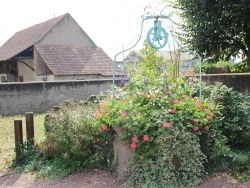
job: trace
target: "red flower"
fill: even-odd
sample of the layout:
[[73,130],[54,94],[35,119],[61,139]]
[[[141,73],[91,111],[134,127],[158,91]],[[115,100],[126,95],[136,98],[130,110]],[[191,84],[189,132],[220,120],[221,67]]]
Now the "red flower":
[[98,138],[97,137],[96,142],[100,142],[100,139]]
[[103,125],[102,128],[104,130],[108,130],[108,126],[107,125]]
[[120,116],[125,117],[126,115],[126,113],[124,112],[120,112]]
[[168,122],[164,122],[163,125],[165,128],[170,128],[171,126],[172,125]]
[[172,104],[179,104],[180,102],[181,101],[174,99],[176,100],[173,100]]
[[137,148],[137,144],[136,143],[132,143],[131,142],[130,147],[133,149]]
[[134,136],[131,140],[135,143],[136,142],[138,141],[138,136]]
[[198,100],[195,100],[195,102],[198,108],[202,109],[203,107],[202,103]]
[[207,118],[205,119],[212,120],[212,116],[209,115],[205,117]]
[[172,91],[168,90],[167,89],[166,94],[170,95],[172,93],[170,92]]
[[149,136],[148,135],[144,135],[143,138],[143,142],[145,142],[149,140]]
[[175,109],[169,109],[169,112],[173,114],[176,112]]
[[193,131],[198,131],[199,129],[198,125],[197,127],[196,125],[193,129],[195,130]]
[[195,119],[193,120],[195,124],[198,124],[199,120],[200,119]]

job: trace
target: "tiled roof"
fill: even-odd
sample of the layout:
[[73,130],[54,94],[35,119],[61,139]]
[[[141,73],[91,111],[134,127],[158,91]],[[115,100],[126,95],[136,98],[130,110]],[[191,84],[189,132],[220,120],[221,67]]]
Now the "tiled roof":
[[41,56],[48,67],[53,73],[55,75],[70,75],[75,74],[73,75],[82,74],[100,74],[106,76],[112,75],[113,67],[113,62],[111,58],[100,48],[89,47],[75,46],[53,45],[46,45],[37,44],[35,47]]
[[62,18],[68,14],[69,13],[62,15],[49,20],[44,22],[25,29],[20,31],[16,33],[6,42],[0,47],[0,61],[4,61],[9,59],[32,46],[46,35],[50,29],[52,29],[55,24],[59,22]]

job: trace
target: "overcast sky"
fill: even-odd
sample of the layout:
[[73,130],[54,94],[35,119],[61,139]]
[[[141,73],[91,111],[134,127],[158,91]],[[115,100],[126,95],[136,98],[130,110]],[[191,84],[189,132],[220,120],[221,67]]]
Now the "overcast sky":
[[[66,13],[70,13],[71,15],[82,28],[92,39],[96,44],[100,47],[113,59],[116,54],[124,49],[128,48],[136,42],[140,33],[141,21],[141,17],[144,13],[144,9],[146,6],[159,7],[161,0],[7,0],[1,1],[0,12],[0,47],[4,43],[16,32],[39,23]],[[147,29],[143,29],[142,42],[146,37]],[[141,45],[137,45],[135,49],[141,49]],[[122,55],[118,55],[118,60],[122,59]],[[153,23],[147,23],[152,25],[147,27],[153,27]]]

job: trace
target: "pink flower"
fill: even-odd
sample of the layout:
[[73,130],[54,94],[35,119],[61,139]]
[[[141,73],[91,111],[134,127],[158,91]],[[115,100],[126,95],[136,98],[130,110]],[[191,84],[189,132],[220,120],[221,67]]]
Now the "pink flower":
[[149,140],[149,136],[148,135],[144,135],[143,138],[143,142],[145,142]]
[[100,139],[98,138],[97,137],[96,142],[100,142]]
[[133,142],[134,143],[138,141],[138,136],[135,136],[131,139]]
[[167,89],[166,94],[170,95],[172,93],[170,92],[172,91],[168,90]]
[[172,125],[168,122],[164,122],[163,125],[165,128],[170,128],[171,126]]
[[175,109],[169,109],[169,112],[173,114],[176,112]]
[[126,113],[124,112],[120,112],[120,116],[125,117],[126,115]]
[[198,100],[195,100],[195,102],[198,108],[202,109],[203,107],[202,103]]
[[195,130],[193,131],[198,131],[199,129],[198,125],[197,127],[196,125],[193,129]]
[[107,125],[103,125],[102,128],[104,130],[108,130],[108,126]]
[[186,99],[187,97],[186,93],[185,95],[184,93],[182,96],[183,99]]
[[144,93],[139,94],[144,98],[146,98],[148,96]]
[[195,124],[198,124],[199,120],[200,119],[195,119],[193,120]]
[[136,143],[132,143],[131,142],[130,147],[133,149],[137,148],[137,144]]
[[207,118],[205,119],[212,120],[212,116],[209,115],[205,117]]
[[180,104],[180,101],[175,99],[176,100],[173,100],[172,104]]
[[121,98],[121,102],[124,103],[125,101],[124,97],[122,100]]

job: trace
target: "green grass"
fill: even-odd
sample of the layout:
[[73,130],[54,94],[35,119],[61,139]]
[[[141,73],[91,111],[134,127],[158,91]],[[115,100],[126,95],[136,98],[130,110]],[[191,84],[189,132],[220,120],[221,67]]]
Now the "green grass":
[[[25,115],[18,115],[14,116],[3,116],[5,117],[0,116],[0,172],[4,172],[11,164],[15,156],[14,147],[15,147],[14,134],[14,120],[22,120],[23,138],[25,142],[26,138],[26,124]],[[35,144],[39,144],[44,141],[45,137],[44,130],[44,121],[45,113],[41,113],[43,114],[34,114],[34,128],[35,140]]]

